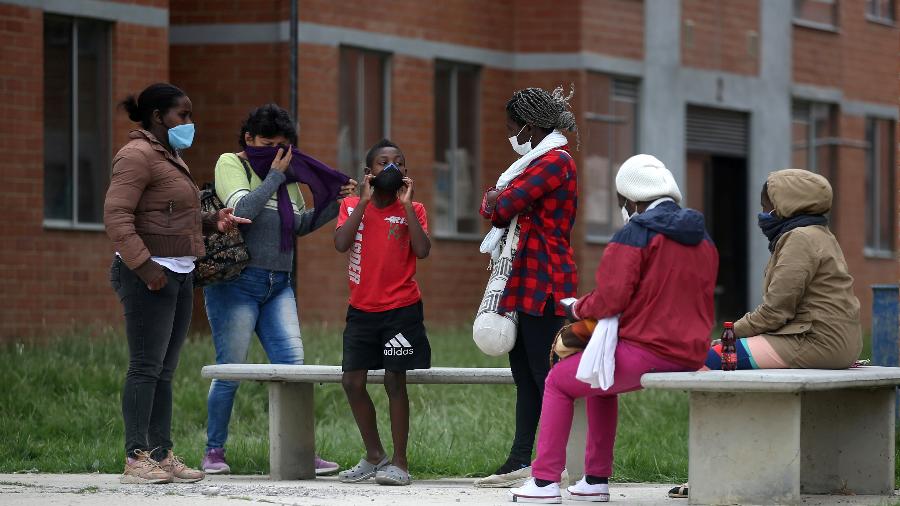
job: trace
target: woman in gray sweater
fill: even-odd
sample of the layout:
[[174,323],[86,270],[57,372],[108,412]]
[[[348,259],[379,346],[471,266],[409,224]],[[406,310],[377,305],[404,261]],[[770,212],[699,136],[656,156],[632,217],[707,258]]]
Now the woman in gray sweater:
[[[217,364],[245,362],[254,330],[272,364],[303,364],[304,356],[297,305],[291,282],[295,237],[311,233],[336,217],[339,209],[338,202],[333,199],[318,210],[307,209],[298,184],[289,169],[297,136],[293,122],[287,112],[273,103],[254,110],[242,126],[240,137],[241,152],[221,154],[215,169],[215,184],[218,197],[239,216],[253,220],[252,224],[240,227],[250,254],[250,263],[236,279],[209,285],[204,288],[205,303],[215,346]],[[224,449],[235,395],[239,382],[213,379],[208,398],[208,442],[201,466],[209,474],[223,474],[230,472]],[[338,465],[316,457],[316,474],[328,474],[338,471]],[[356,181],[350,180],[339,189],[338,200],[355,192]],[[258,155],[269,151],[274,152],[274,159],[261,169],[251,167],[259,164]]]

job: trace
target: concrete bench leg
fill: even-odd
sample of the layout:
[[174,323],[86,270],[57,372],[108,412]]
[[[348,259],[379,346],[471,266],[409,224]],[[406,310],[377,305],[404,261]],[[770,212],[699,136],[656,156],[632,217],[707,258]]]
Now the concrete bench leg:
[[801,478],[801,489],[802,493],[821,494],[834,493],[838,491],[857,494],[890,495],[894,489],[895,449],[894,429],[895,425],[895,391],[892,387],[873,390],[841,390],[804,393],[802,399],[801,447],[802,451]]
[[269,431],[270,453],[270,479],[276,480],[315,479],[314,459],[315,455],[315,420],[313,384],[303,383],[288,383],[274,382],[269,384]]
[[800,500],[800,457],[801,394],[781,393],[739,393],[690,392],[689,472],[690,504],[798,504]]
[[573,484],[583,477],[584,469],[585,447],[587,431],[587,423],[585,403],[585,399],[575,399],[573,421],[567,446],[567,470],[571,484]]

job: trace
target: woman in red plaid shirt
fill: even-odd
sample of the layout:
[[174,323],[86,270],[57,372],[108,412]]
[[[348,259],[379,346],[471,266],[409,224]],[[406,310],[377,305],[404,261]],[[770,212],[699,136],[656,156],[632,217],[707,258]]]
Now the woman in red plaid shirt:
[[577,291],[577,273],[570,241],[570,233],[575,220],[577,201],[576,167],[563,131],[576,132],[575,118],[568,105],[573,93],[566,96],[560,87],[551,93],[539,88],[527,88],[514,93],[506,106],[507,115],[506,126],[513,150],[522,157],[501,176],[498,185],[485,192],[480,212],[497,229],[507,228],[515,217],[521,230],[511,273],[497,311],[499,313],[518,312],[517,341],[508,356],[517,391],[515,437],[507,460],[494,474],[475,482],[478,487],[511,487],[521,483],[531,475],[530,461],[541,410],[545,379],[549,371],[548,355],[554,336],[564,323],[565,313],[557,304],[562,299],[575,296]]

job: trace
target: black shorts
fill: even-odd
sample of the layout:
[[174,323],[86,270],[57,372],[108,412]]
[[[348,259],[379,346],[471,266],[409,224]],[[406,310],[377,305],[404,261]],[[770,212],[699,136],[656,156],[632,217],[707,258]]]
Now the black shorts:
[[350,306],[347,313],[346,326],[343,335],[343,354],[342,367],[343,371],[384,369],[399,372],[415,369],[427,369],[431,367],[431,351],[424,324],[423,305],[421,301],[411,305],[381,312],[366,312]]

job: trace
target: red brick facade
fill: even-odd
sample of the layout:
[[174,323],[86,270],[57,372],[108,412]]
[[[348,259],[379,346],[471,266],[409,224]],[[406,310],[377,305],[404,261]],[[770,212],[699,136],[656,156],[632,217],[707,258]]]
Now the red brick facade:
[[[0,4],[0,36],[5,42],[0,57],[0,112],[4,119],[0,128],[0,146],[5,158],[2,171],[4,182],[0,187],[0,197],[7,205],[4,219],[0,221],[0,234],[3,238],[0,258],[0,340],[32,335],[59,333],[96,324],[120,324],[121,309],[110,288],[107,275],[112,253],[108,240],[103,232],[46,229],[43,225],[43,70],[43,12],[39,9]],[[167,30],[126,23],[114,23],[112,31],[112,95],[117,98],[168,77],[168,53]],[[113,145],[119,146],[125,142],[129,124],[121,114],[115,114],[113,126]],[[135,3],[166,8],[169,1],[149,0]]]
[[[5,119],[0,128],[0,147],[5,155],[0,196],[8,205],[4,220],[0,220],[0,295],[0,340],[62,332],[96,324],[121,325],[121,309],[106,280],[112,248],[103,232],[48,229],[43,224],[43,135],[42,10],[5,4],[0,0],[0,33],[6,45],[0,56],[0,111]],[[279,33],[287,28],[288,0],[136,0],[125,3],[168,9],[170,28],[117,20],[112,29],[112,100],[119,100],[153,82],[167,79],[186,90],[192,100],[197,128],[195,144],[184,154],[198,182],[210,181],[218,155],[236,149],[239,123],[253,107],[272,101],[287,107],[289,99],[289,45]],[[444,2],[399,1],[395,2],[304,0],[300,4],[300,26],[331,28],[484,51],[488,58],[496,54],[531,56],[593,54],[640,65],[645,57],[645,6],[640,0],[598,0],[564,3],[541,0],[452,0]],[[865,20],[863,0],[841,0],[839,32],[793,26],[793,83],[840,90],[845,100],[891,105],[897,103],[898,29]],[[681,0],[681,63],[685,69],[702,69],[752,77],[760,72],[761,5],[758,0]],[[434,224],[435,58],[415,56],[415,47],[390,54],[390,137],[404,149],[416,188],[416,198],[426,205]],[[864,257],[864,155],[864,117],[841,112],[838,123],[838,193],[836,229],[855,279],[867,327],[870,308],[869,284],[898,281],[897,261]],[[487,188],[513,159],[504,125],[506,100],[516,88],[575,84],[574,108],[579,121],[586,105],[587,70],[512,70],[511,65],[481,65],[479,77],[478,139],[480,185]],[[473,239],[434,239],[431,256],[418,265],[428,322],[469,322],[485,286],[487,260]],[[300,39],[298,91],[301,149],[331,164],[337,164],[339,116],[339,43]],[[345,257],[333,251],[330,226],[298,241],[298,302],[303,320],[341,322],[346,306]],[[198,43],[170,42],[170,32],[184,26],[210,26],[225,30],[234,23],[272,31],[272,41],[239,43],[227,39]],[[604,247],[585,242],[581,213],[572,238],[581,275],[581,292],[594,286],[593,274]],[[702,173],[688,158],[686,187],[692,203],[703,193]],[[131,124],[122,112],[113,110],[113,152],[124,143]],[[591,182],[580,176],[580,201],[591,198]],[[198,296],[194,323],[203,324],[202,299]],[[584,152],[575,152],[577,163],[583,162]]]

